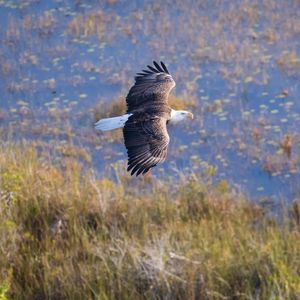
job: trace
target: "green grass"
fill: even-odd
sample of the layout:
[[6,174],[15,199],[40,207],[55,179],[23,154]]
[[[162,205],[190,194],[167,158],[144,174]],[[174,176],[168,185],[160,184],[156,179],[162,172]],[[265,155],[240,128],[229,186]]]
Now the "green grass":
[[175,183],[171,180],[160,181],[150,177],[141,180],[131,179],[124,173],[120,172],[116,182],[106,179],[96,179],[92,169],[85,170],[74,157],[63,157],[58,165],[50,156],[38,152],[30,145],[2,143],[0,155],[0,219],[0,299],[300,299],[300,244],[299,205],[295,203],[281,224],[266,215],[263,209],[246,200],[243,196],[232,193],[225,181],[215,187],[201,181],[198,177],[184,178]]

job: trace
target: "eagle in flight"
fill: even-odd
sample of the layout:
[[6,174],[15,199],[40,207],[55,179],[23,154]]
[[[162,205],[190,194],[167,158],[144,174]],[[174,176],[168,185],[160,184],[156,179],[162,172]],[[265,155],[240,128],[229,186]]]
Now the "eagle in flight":
[[174,110],[168,104],[168,97],[170,92],[175,85],[175,83],[167,68],[162,61],[160,65],[154,61],[152,66],[147,65],[148,69],[144,70],[135,77],[135,83],[131,88],[126,98],[127,106],[127,113],[121,116],[102,119],[95,123],[95,129],[105,131],[119,128],[123,128],[123,132],[124,140],[128,155],[128,167],[127,171],[131,171],[131,175],[135,175],[145,174],[159,163],[164,161],[167,155],[168,144],[170,140],[167,129],[168,124],[176,123],[187,118],[193,118],[193,113],[182,110]]

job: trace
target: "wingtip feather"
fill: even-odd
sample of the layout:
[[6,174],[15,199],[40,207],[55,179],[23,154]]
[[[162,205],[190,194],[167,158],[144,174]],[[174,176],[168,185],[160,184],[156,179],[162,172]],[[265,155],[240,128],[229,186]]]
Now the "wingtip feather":
[[138,79],[146,77],[148,75],[156,73],[163,73],[170,74],[165,64],[164,64],[161,60],[159,65],[156,61],[153,61],[153,65],[155,66],[147,65],[147,66],[149,70],[143,69],[141,72],[137,73],[135,79]]
[[160,62],[162,67],[167,74],[170,74],[165,64],[161,61],[162,62]]
[[156,68],[159,72],[164,72],[164,71],[160,65],[155,61],[153,61],[153,63]]
[[149,65],[146,66],[153,72],[156,73],[158,73],[158,70],[157,70],[151,66]]

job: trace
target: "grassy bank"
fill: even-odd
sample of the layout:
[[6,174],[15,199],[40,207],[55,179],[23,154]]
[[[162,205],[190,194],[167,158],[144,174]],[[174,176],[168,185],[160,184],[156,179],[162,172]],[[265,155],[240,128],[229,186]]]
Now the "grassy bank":
[[2,144],[0,154],[0,219],[0,299],[300,299],[300,247],[299,206],[290,207],[290,216],[280,225],[265,214],[263,209],[252,204],[241,196],[228,191],[224,184],[215,187],[202,183],[199,178],[182,178],[179,183],[157,181],[150,177],[140,180],[130,179],[125,175],[119,174],[119,179],[114,182],[108,179],[96,179],[92,170],[83,170],[75,158],[65,157],[57,162],[47,155],[38,155],[33,146]]

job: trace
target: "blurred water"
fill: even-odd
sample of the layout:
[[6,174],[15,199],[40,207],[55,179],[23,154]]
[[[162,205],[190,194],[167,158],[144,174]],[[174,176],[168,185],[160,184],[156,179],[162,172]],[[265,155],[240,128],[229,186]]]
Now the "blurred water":
[[[165,2],[149,3],[145,1],[33,1],[0,1],[0,47],[1,71],[0,91],[1,124],[14,139],[26,138],[59,144],[71,138],[65,131],[68,126],[74,143],[88,148],[92,155],[92,163],[100,174],[112,163],[126,159],[126,153],[122,142],[109,140],[105,134],[95,134],[92,125],[94,120],[92,110],[99,101],[107,102],[120,95],[124,97],[133,81],[134,74],[153,60],[164,60],[177,82],[176,94],[190,95],[196,99],[196,107],[191,108],[196,117],[193,122],[170,129],[171,142],[168,160],[153,172],[158,176],[176,176],[180,173],[204,173],[212,165],[216,170],[213,180],[217,181],[225,179],[235,188],[256,199],[270,198],[277,202],[282,199],[293,200],[299,195],[300,136],[299,132],[300,114],[299,56],[300,52],[299,5],[298,1],[269,1],[255,2],[251,7],[244,1],[209,1]],[[100,11],[99,21],[104,23],[97,36],[81,30],[79,36],[70,30],[70,23],[80,17],[87,24],[88,17]],[[282,145],[287,134],[293,139],[292,156],[288,157]],[[285,67],[280,66],[280,57],[293,65]],[[236,17],[230,20],[231,11],[240,8]],[[295,53],[297,58],[290,58],[286,53]],[[233,49],[228,41],[232,41]]]

